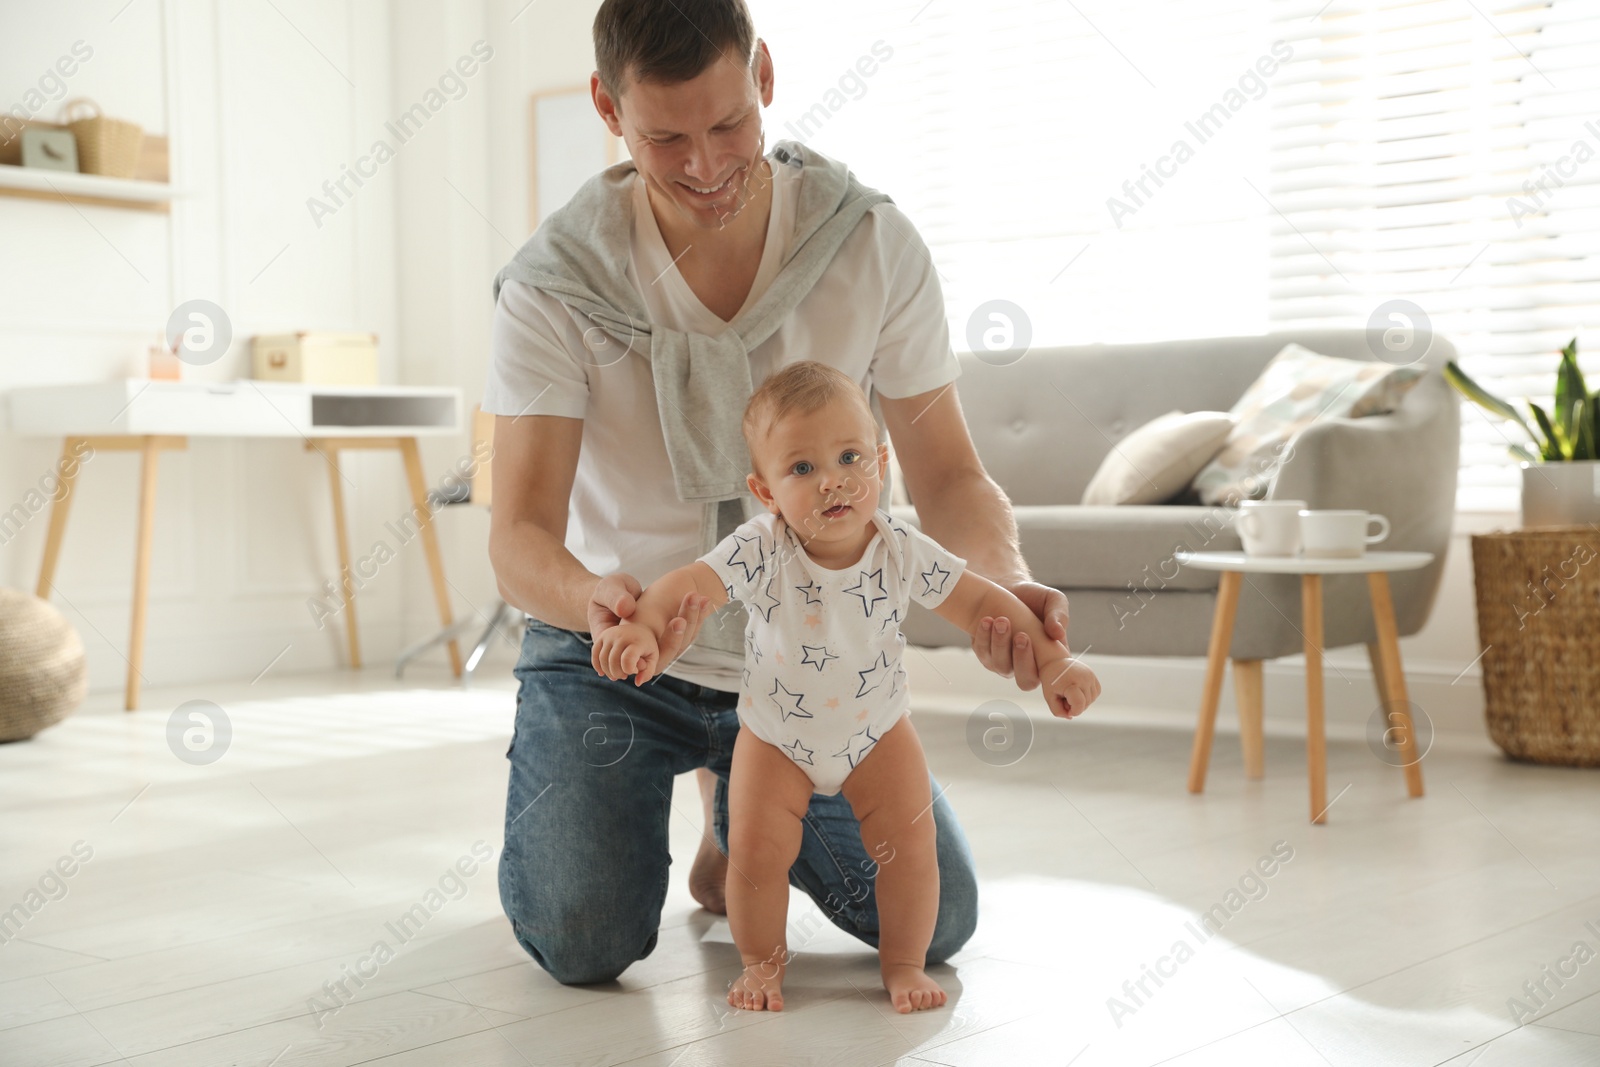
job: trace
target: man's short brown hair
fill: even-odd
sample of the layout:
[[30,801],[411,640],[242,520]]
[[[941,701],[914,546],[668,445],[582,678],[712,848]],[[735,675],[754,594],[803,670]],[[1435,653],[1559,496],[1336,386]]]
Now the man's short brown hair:
[[[877,421],[871,410],[869,399],[855,380],[838,369],[818,361],[804,360],[787,366],[765,379],[752,395],[744,413],[741,430],[754,463],[758,444],[776,423],[790,414],[809,414],[841,399],[857,404],[870,430],[874,450],[881,444]],[[863,458],[869,464],[876,464],[878,457],[874,454]]]
[[602,83],[613,99],[619,99],[630,78],[671,85],[694,79],[721,56],[748,67],[754,56],[756,37],[753,20],[744,0],[604,0],[596,16],[593,28],[597,69]]

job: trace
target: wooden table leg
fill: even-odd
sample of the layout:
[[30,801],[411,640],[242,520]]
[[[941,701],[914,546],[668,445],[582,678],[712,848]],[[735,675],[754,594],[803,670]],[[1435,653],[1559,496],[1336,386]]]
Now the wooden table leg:
[[[454,624],[448,586],[443,569],[442,558],[427,496],[427,490],[416,437],[400,438],[400,444],[413,503],[413,507],[423,541],[442,625],[447,629]],[[460,678],[464,672],[457,639],[453,638],[446,644],[454,676]]]
[[362,661],[355,601],[355,587],[351,565],[342,486],[342,474],[338,448],[329,448],[324,455],[329,467],[333,514],[341,579],[341,587],[351,669],[361,670]]
[[1419,756],[1417,752],[1414,725],[1409,712],[1409,702],[1399,650],[1397,629],[1387,573],[1379,571],[1368,574],[1369,589],[1378,637],[1377,643],[1381,667],[1381,681],[1385,688],[1384,703],[1387,729],[1393,729],[1398,734],[1408,792],[1411,797],[1422,797],[1423,789]]
[[142,655],[145,639],[150,560],[153,546],[153,527],[155,511],[160,444],[154,436],[141,437],[141,474],[131,628],[125,696],[125,710],[136,710],[140,693]]
[[1307,574],[1302,576],[1302,622],[1306,663],[1307,707],[1307,761],[1310,790],[1311,822],[1318,824],[1326,822],[1326,761],[1323,662],[1323,592],[1321,575]]
[[1199,717],[1193,743],[1188,789],[1192,794],[1203,791],[1213,737],[1216,717],[1243,577],[1240,571],[1224,571],[1221,576],[1209,645],[1207,668]]
[[1263,725],[1264,717],[1263,664],[1261,660],[1235,660],[1233,664],[1234,683],[1239,717],[1241,747],[1246,777],[1253,779],[1264,778],[1264,746]]
[[67,437],[64,442],[59,473],[61,485],[60,495],[53,500],[46,543],[36,588],[36,597],[48,600],[58,563],[79,469],[79,444],[87,444],[87,438]]

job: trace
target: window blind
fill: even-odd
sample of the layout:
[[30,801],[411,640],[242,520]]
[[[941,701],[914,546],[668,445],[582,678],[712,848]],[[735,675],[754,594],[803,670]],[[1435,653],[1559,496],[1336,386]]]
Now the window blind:
[[[1275,34],[1295,44],[1295,54],[1275,85],[1270,142],[1272,216],[1270,314],[1272,327],[1360,325],[1390,298],[1411,301],[1457,347],[1463,368],[1493,393],[1550,400],[1558,350],[1578,335],[1583,367],[1600,381],[1600,232],[1600,6],[1592,2],[1505,0],[1337,3],[1315,19],[1311,2],[1275,5]],[[1459,507],[1515,508],[1519,479],[1507,443],[1527,441],[1519,429],[1465,404]]]

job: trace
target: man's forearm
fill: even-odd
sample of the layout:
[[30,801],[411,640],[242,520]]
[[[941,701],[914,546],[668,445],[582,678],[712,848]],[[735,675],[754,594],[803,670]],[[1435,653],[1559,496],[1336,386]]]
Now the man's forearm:
[[966,560],[968,568],[1001,585],[1031,580],[1031,574],[1020,551],[1016,524],[1009,500],[999,486],[984,474],[974,473],[943,486],[929,499],[918,500],[916,508],[922,531],[949,551]]
[[505,538],[498,540],[491,535],[490,556],[499,587],[507,602],[550,625],[585,633],[589,632],[588,606],[600,577],[590,572],[549,532],[531,521],[513,525]]

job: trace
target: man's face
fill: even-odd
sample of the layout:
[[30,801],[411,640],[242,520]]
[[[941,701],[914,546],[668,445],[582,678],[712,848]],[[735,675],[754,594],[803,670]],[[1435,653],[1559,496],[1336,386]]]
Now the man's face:
[[590,82],[595,105],[613,133],[624,138],[640,175],[652,189],[658,215],[665,206],[682,222],[701,229],[719,229],[750,200],[752,179],[757,178],[765,147],[760,110],[772,101],[773,73],[770,56],[764,42],[758,42],[754,64],[748,70],[735,59],[718,59],[692,80],[672,85],[628,79],[618,100],[611,98],[595,73]]
[[812,413],[787,415],[769,428],[755,459],[757,472],[746,478],[752,492],[772,511],[780,513],[809,549],[814,542],[843,549],[858,542],[864,529],[873,526],[872,517],[878,506],[888,445],[875,446],[876,425],[856,403],[836,402]]

